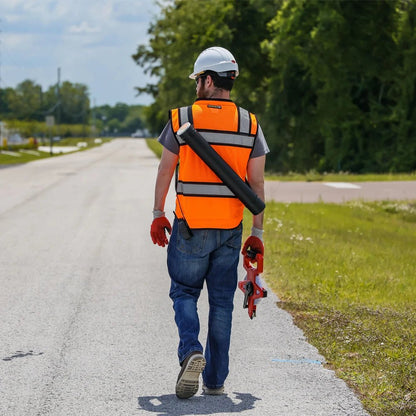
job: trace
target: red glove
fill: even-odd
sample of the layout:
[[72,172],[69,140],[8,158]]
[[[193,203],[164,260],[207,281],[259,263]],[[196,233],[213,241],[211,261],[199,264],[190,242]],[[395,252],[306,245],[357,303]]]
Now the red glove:
[[170,224],[168,220],[165,216],[161,216],[163,217],[155,218],[152,223],[150,233],[153,243],[163,247],[168,244],[168,240],[165,233],[166,229],[170,235],[172,230],[172,229]]
[[264,247],[263,243],[260,238],[253,236],[249,236],[245,242],[242,250],[242,254],[246,256],[247,251],[249,248],[259,254],[264,255]]

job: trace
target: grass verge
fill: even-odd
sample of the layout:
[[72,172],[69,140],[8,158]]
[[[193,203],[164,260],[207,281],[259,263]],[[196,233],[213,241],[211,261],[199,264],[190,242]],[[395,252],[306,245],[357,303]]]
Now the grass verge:
[[[35,147],[23,146],[14,146],[12,145],[5,149],[0,148],[7,153],[0,152],[0,165],[13,165],[25,163],[40,159],[59,156],[64,154],[56,154],[52,155],[48,152],[39,152]],[[93,147],[99,146],[104,143],[112,140],[108,138],[103,138],[101,143],[95,143],[95,138],[66,138],[54,143],[54,146],[76,146],[80,142],[88,143],[86,147],[81,147],[79,151],[87,150]],[[49,141],[45,141],[45,146],[49,146]]]
[[319,181],[326,182],[350,182],[395,181],[416,181],[416,172],[408,173],[404,173],[368,174],[335,173],[331,173],[321,174],[313,171],[303,174],[295,173],[281,174],[277,174],[269,172],[266,175],[266,180],[287,181],[296,181],[315,182]]
[[146,139],[146,143],[149,149],[153,151],[156,156],[160,159],[162,154],[163,146],[154,138],[150,139]]
[[265,276],[269,286],[276,292],[281,300],[279,306],[291,313],[295,322],[304,332],[308,339],[327,360],[327,364],[357,392],[367,410],[373,415],[416,415],[416,265],[415,258],[416,236],[416,202],[378,202],[370,203],[354,202],[342,205],[317,203],[313,204],[290,204],[268,203],[265,220],[266,271]]
[[33,154],[22,152],[12,152],[17,154],[13,156],[6,153],[1,153],[0,151],[0,165],[11,165],[11,166],[19,164],[31,162],[31,161],[50,157],[49,153],[39,152],[37,153],[39,154]]

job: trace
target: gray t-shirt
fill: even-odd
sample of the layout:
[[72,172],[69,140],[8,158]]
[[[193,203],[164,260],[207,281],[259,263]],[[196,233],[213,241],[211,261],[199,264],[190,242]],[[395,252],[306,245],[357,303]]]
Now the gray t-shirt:
[[[159,137],[158,140],[162,145],[170,151],[175,154],[179,154],[179,143],[174,133],[170,120],[166,125]],[[270,152],[265,137],[259,124],[258,129],[256,137],[255,136],[254,146],[250,156],[250,158],[254,158],[262,156]]]

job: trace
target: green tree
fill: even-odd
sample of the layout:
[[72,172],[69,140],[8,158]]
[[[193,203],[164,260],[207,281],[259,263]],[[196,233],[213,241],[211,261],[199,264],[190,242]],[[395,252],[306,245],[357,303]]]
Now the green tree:
[[88,88],[86,85],[77,83],[73,84],[69,81],[65,81],[60,88],[60,100],[61,122],[70,124],[83,123],[87,123],[89,116],[90,104]]
[[111,119],[110,119],[106,125],[107,125],[109,133],[116,134],[121,131],[121,124],[119,120],[115,118]]
[[398,171],[410,171],[416,169],[416,2],[410,1],[408,2],[401,2],[399,10],[399,27],[397,35],[397,41],[401,53],[398,68],[398,81],[395,89],[397,104],[394,110],[393,117],[395,124],[394,132],[397,137],[396,145],[393,154],[391,170]]
[[143,106],[137,105],[128,107],[128,112],[125,117],[122,123],[121,128],[123,132],[132,133],[139,129],[143,129],[145,125],[143,111]]
[[281,160],[275,160],[277,169],[281,162],[286,169],[304,170],[315,167],[332,170],[373,171],[386,170],[394,136],[388,126],[394,104],[393,90],[398,52],[394,39],[397,1],[381,1],[374,2],[340,1],[328,2],[297,0],[288,0],[270,24],[272,40],[263,44],[268,51],[275,71],[270,83],[268,98],[268,120],[272,121],[277,110],[280,114],[277,129],[286,131],[285,138],[276,138],[272,145],[288,150],[281,152]]
[[90,106],[88,86],[83,84],[75,83],[75,84],[65,80],[60,86],[59,91],[57,85],[50,86],[48,90],[44,94],[44,100],[43,111],[44,115],[54,115],[57,123],[77,124],[79,123],[84,124],[88,121],[90,113]]
[[345,1],[286,0],[282,8],[270,23],[271,39],[263,43],[263,47],[268,51],[273,69],[273,75],[268,81],[266,124],[268,133],[275,156],[271,161],[275,170],[307,170],[313,168],[324,170],[347,170],[357,172],[415,169],[415,158],[407,157],[408,164],[403,159],[404,153],[414,141],[414,108],[415,74],[414,1],[382,0],[375,2]]
[[10,117],[10,112],[11,112],[8,99],[7,98],[9,95],[14,93],[14,90],[9,87],[4,89],[0,89],[0,120],[2,119],[6,119]]
[[6,99],[10,114],[15,118],[22,120],[40,120],[42,117],[42,87],[31,80],[26,80],[18,84],[15,89],[7,89],[6,94]]
[[102,121],[105,124],[108,119],[109,119],[109,115],[111,110],[111,106],[109,105],[102,105],[104,106],[95,107],[94,110],[95,118]]
[[95,118],[97,127],[98,127],[105,132],[112,133],[120,132],[124,134],[130,134],[134,132],[138,129],[143,129],[146,124],[146,119],[145,115],[146,107],[141,105],[129,105],[122,103],[118,103],[114,106],[106,105],[93,108],[92,110]]
[[192,70],[193,62],[201,51],[207,47],[217,45],[230,49],[239,63],[241,71],[232,94],[233,99],[240,105],[247,107],[258,115],[272,151],[268,158],[268,168],[279,171],[305,171],[311,169],[336,171],[343,170],[358,172],[416,170],[416,57],[416,0],[380,0],[376,1],[334,0],[330,1],[310,0],[215,0],[209,1],[174,0],[160,4],[161,13],[149,28],[149,45],[139,45],[134,60],[154,76],[155,82],[137,90],[152,94],[155,100],[146,110],[146,117],[154,133],[160,132],[166,120],[167,109],[188,104],[194,99],[195,89],[186,77]]
[[167,119],[167,111],[171,108],[188,104],[195,99],[195,87],[186,76],[192,72],[194,62],[200,52],[209,46],[222,46],[232,51],[240,66],[241,71],[233,92],[233,97],[240,105],[249,107],[253,111],[260,111],[264,102],[263,96],[265,84],[261,81],[267,76],[269,69],[267,57],[260,48],[260,42],[266,38],[266,23],[274,15],[275,2],[264,0],[214,0],[208,1],[176,0],[161,9],[160,16],[149,28],[150,41],[148,46],[140,44],[133,58],[137,64],[143,67],[156,78],[156,82],[137,89],[139,93],[144,92],[152,94],[155,100],[148,110],[147,117],[153,131],[159,133]]
[[129,107],[127,104],[118,102],[119,103],[116,103],[114,107],[110,107],[108,116],[109,118],[113,118],[119,120],[120,122],[124,121],[127,116],[129,112]]

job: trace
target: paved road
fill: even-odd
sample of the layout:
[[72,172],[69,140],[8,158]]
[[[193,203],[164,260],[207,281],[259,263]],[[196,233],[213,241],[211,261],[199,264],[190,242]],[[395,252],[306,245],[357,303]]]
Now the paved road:
[[[309,416],[366,415],[360,403],[346,385],[321,363],[325,360],[305,339],[301,331],[293,325],[290,315],[276,307],[276,297],[272,295],[261,302],[257,318],[251,321],[242,309],[242,294],[237,292],[232,342],[231,371],[226,387],[228,394],[219,398],[198,395],[187,401],[178,401],[173,392],[179,367],[176,356],[177,335],[170,301],[168,297],[169,281],[165,264],[166,250],[151,244],[149,234],[157,162],[142,140],[127,139],[114,141],[93,150],[0,170],[0,415],[15,416],[99,416],[149,415],[184,416],[188,415]],[[200,309],[203,334],[206,330],[207,304],[205,292]],[[172,212],[174,196],[170,193],[168,207]]]
[[345,183],[305,182],[289,182],[267,181],[265,187],[267,199],[282,202],[298,202],[305,203],[318,202],[322,201],[332,203],[342,203],[351,200],[365,200],[369,201],[374,200],[416,200],[416,181],[369,182]]

